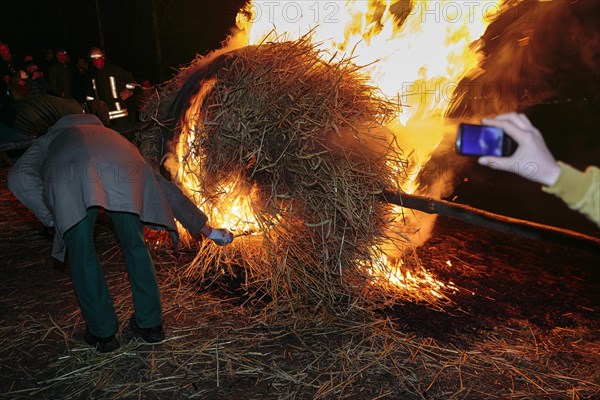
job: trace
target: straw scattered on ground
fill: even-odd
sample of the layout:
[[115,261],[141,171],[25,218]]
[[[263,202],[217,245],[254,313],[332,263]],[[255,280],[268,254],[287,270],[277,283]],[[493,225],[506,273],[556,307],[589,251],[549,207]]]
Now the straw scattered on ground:
[[[131,341],[126,323],[132,311],[130,291],[122,257],[108,218],[101,215],[97,235],[98,247],[121,324],[122,348],[111,354],[98,354],[82,342],[84,327],[65,266],[50,261],[50,243],[37,232],[34,218],[4,190],[1,200],[3,238],[1,248],[5,265],[2,269],[0,372],[1,398],[128,399],[138,398],[325,399],[333,398],[474,399],[590,399],[600,394],[598,323],[597,314],[597,284],[592,275],[595,258],[550,247],[540,251],[539,244],[516,240],[469,226],[460,226],[461,235],[456,236],[456,223],[442,225],[435,234],[436,241],[420,251],[420,255],[441,280],[452,279],[459,290],[452,296],[454,304],[442,312],[425,305],[410,304],[376,313],[358,312],[313,322],[301,316],[265,324],[260,316],[261,308],[236,291],[235,284],[204,287],[181,273],[196,255],[195,251],[183,251],[179,259],[162,244],[148,239],[157,266],[168,338],[163,344],[153,346]],[[510,254],[492,245],[502,238],[514,249]],[[546,251],[553,255],[551,264],[539,261]],[[486,249],[485,258],[477,249]]]

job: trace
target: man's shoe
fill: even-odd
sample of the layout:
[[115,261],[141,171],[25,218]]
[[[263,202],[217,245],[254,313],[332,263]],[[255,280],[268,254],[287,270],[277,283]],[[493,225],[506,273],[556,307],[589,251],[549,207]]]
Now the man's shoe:
[[100,352],[104,353],[113,351],[120,347],[120,343],[116,338],[115,334],[108,337],[98,337],[92,334],[86,326],[86,330],[84,336],[84,341],[90,345],[94,347]]
[[131,330],[135,337],[141,337],[145,342],[150,343],[155,343],[163,341],[165,337],[162,325],[161,323],[157,326],[149,328],[140,328],[137,323],[135,314],[133,314],[130,319],[130,326]]

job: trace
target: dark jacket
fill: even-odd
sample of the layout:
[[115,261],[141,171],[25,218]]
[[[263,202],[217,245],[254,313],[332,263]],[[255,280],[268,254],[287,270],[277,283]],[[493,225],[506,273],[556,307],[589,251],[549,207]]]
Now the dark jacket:
[[107,104],[109,111],[109,115],[111,119],[117,119],[127,117],[133,121],[135,114],[135,106],[132,98],[125,101],[120,98],[120,93],[129,85],[135,84],[135,80],[132,74],[117,65],[106,63],[104,67],[100,70],[92,69],[89,96],[95,99],[102,100]]

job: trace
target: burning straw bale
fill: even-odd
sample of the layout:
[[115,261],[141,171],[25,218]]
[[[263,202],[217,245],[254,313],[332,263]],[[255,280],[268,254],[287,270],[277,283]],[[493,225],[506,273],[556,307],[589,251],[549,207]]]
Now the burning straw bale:
[[[198,59],[158,91],[146,118],[167,119],[174,134],[171,149],[178,161],[176,176],[182,182],[194,182],[190,192],[203,209],[223,208],[228,198],[248,194],[256,223],[254,227],[238,233],[237,245],[223,252],[238,252],[237,256],[227,255],[228,264],[242,265],[246,271],[245,289],[250,293],[259,291],[278,303],[282,301],[294,307],[308,305],[331,305],[341,298],[353,298],[361,294],[369,278],[366,272],[380,246],[388,237],[387,227],[393,218],[390,206],[377,198],[384,188],[397,188],[406,161],[388,131],[383,127],[394,115],[395,105],[383,99],[359,68],[347,60],[329,61],[306,36],[298,41],[261,44]],[[197,266],[190,271],[206,272],[206,268]],[[205,252],[214,252],[215,248],[203,246]]]

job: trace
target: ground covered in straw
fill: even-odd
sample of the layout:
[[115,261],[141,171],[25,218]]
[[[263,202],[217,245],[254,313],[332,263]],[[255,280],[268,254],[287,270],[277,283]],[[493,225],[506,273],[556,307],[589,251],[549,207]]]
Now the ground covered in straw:
[[436,278],[452,287],[445,293],[449,300],[437,305],[408,303],[372,314],[356,310],[327,319],[301,315],[266,323],[261,317],[261,302],[249,302],[235,290],[240,285],[234,281],[208,286],[183,278],[181,273],[195,256],[194,248],[176,258],[167,247],[152,242],[163,299],[168,341],[155,347],[130,341],[126,322],[131,312],[131,299],[121,254],[107,218],[101,216],[97,230],[97,243],[122,325],[121,338],[123,346],[114,353],[98,355],[82,341],[84,327],[70,283],[67,267],[50,259],[50,242],[41,234],[35,218],[6,190],[6,167],[0,171],[0,258],[0,398],[78,399],[83,398],[112,399],[238,399],[341,398],[364,399],[591,399],[600,397],[600,337],[598,256],[500,234],[440,217],[432,238],[418,250],[419,257]]

